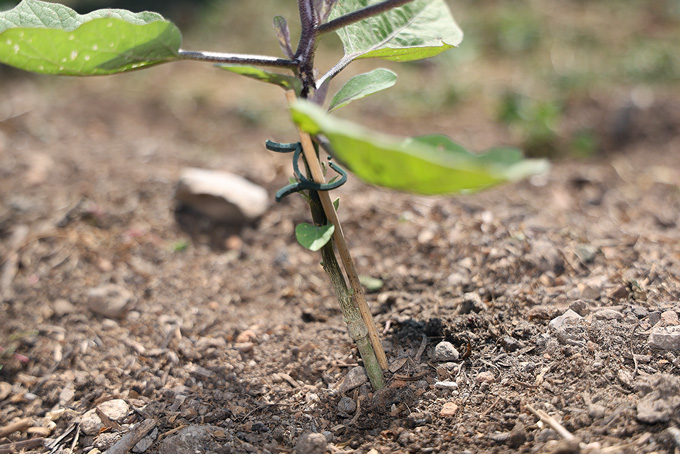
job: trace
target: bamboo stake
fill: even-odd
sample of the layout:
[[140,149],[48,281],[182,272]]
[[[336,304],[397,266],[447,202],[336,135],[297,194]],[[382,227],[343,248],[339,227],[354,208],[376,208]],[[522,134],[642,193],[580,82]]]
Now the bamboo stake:
[[[341,225],[331,199],[327,191],[318,191],[319,197],[328,219],[335,227],[333,238],[351,287],[355,302],[368,329],[368,334],[379,364],[384,371],[388,369],[387,359],[379,337],[355,267],[349,251]],[[322,184],[326,182],[310,136],[298,128],[304,155],[315,183]],[[286,97],[289,104],[293,104],[297,99],[294,91],[286,91]]]

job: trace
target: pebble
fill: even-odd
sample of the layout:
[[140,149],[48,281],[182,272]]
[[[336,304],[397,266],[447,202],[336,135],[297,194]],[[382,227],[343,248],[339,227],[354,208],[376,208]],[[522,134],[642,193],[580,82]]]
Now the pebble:
[[434,352],[432,357],[433,361],[442,362],[457,361],[460,355],[456,348],[450,342],[446,341],[442,341],[435,346]]
[[77,311],[76,307],[69,301],[65,299],[56,299],[53,303],[52,308],[53,312],[57,317],[61,317],[65,315],[73,313]]
[[680,320],[679,320],[677,312],[673,310],[668,310],[661,313],[660,320],[663,323],[667,326],[671,325],[672,326],[680,324]]
[[320,433],[316,433],[306,432],[299,436],[295,446],[295,454],[325,454],[328,443],[326,437]]
[[598,311],[593,314],[593,318],[597,320],[619,320],[623,319],[624,315],[620,312],[612,309],[603,309]]
[[368,382],[368,377],[364,368],[360,366],[357,366],[349,370],[338,390],[339,394],[343,394],[360,386]]
[[357,406],[355,402],[351,397],[343,396],[338,403],[338,410],[345,413],[349,414],[353,414],[356,410]]
[[567,325],[572,325],[578,323],[582,318],[580,315],[571,309],[568,309],[565,313],[553,319],[549,322],[549,326],[554,329],[557,330]]
[[[114,400],[103,402],[96,407],[111,420],[118,422],[122,421],[128,414],[130,409],[129,405],[122,399],[112,399]],[[96,435],[103,428],[103,424],[95,409],[91,409],[81,417],[81,431],[87,435]]]
[[658,326],[654,327],[648,338],[648,344],[650,348],[653,348],[670,351],[675,351],[680,350],[680,325],[674,326]]
[[598,419],[603,418],[606,414],[606,408],[603,406],[599,404],[592,404],[588,406],[588,415],[593,419]]
[[440,412],[440,416],[445,417],[450,417],[454,416],[458,409],[458,406],[453,402],[446,402],[442,407],[441,411]]
[[256,333],[252,330],[251,329],[247,329],[238,334],[239,335],[235,338],[236,343],[242,343],[251,342],[257,338],[257,337]]
[[488,309],[487,305],[483,302],[481,298],[476,292],[465,293],[462,303],[458,311],[461,314],[467,314],[473,312],[477,313],[486,311]]
[[144,437],[138,442],[135,445],[131,450],[135,453],[143,453],[147,451],[153,444],[159,435],[159,431],[156,426],[149,434]]
[[459,385],[455,382],[447,380],[443,381],[438,381],[434,384],[436,388],[445,389],[457,389]]
[[483,371],[478,374],[475,379],[478,383],[491,383],[495,381],[495,375],[493,372],[487,371]]
[[194,168],[185,168],[181,172],[175,193],[175,199],[182,204],[206,216],[216,222],[238,225],[254,221],[265,213],[269,205],[269,197],[266,190],[238,175],[222,171],[217,171]]
[[114,284],[107,284],[88,290],[87,303],[89,309],[93,312],[102,316],[116,319],[124,316],[133,299],[132,293],[122,286]]

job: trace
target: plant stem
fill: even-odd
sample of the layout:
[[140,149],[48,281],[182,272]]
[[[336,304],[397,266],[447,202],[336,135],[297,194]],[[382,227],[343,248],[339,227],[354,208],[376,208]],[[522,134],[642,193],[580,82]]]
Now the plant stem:
[[224,53],[197,51],[190,51],[180,50],[179,53],[180,60],[192,60],[216,63],[252,65],[291,68],[299,66],[297,61],[268,56],[232,53]]
[[[388,366],[386,356],[381,344],[370,310],[366,301],[362,287],[348,248],[340,222],[330,197],[327,191],[323,191],[318,194],[328,220],[335,226],[333,238],[337,248],[351,287],[354,301],[359,310],[368,330],[369,338],[380,366],[383,370],[387,370]],[[326,183],[310,135],[298,129],[302,145],[304,156],[309,167],[314,181],[321,184]],[[290,105],[297,100],[294,92],[289,91],[285,94]]]
[[[332,243],[328,242],[321,250],[322,262],[323,267],[330,279],[337,298],[340,304],[344,319],[350,335],[356,344],[373,388],[377,390],[385,387],[385,383],[383,373],[368,335],[368,329],[362,317],[361,313],[353,302],[352,293],[348,288],[335,254]],[[309,203],[313,219],[316,225],[326,225],[327,219],[317,191],[310,191],[311,199]]]
[[317,27],[318,34],[323,34],[328,33],[357,22],[404,5],[413,1],[414,0],[386,0],[382,2],[360,9],[337,18],[330,21]]
[[314,7],[313,0],[298,0],[301,26],[301,35],[295,55],[295,59],[298,65],[299,76],[303,84],[301,95],[303,98],[307,98],[312,90],[316,87],[314,79],[314,58],[317,42],[317,21]]

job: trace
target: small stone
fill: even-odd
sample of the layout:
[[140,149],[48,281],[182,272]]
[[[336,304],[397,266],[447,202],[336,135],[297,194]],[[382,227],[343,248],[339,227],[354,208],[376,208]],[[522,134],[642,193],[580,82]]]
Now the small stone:
[[236,342],[239,343],[243,343],[250,342],[256,339],[257,337],[256,333],[252,330],[251,329],[247,329],[239,333],[239,334],[236,338]]
[[299,436],[295,446],[295,454],[325,454],[328,442],[326,438],[323,434],[306,432]]
[[648,338],[648,343],[649,347],[663,350],[672,351],[680,350],[680,325],[674,326],[658,326],[654,327]]
[[355,402],[351,397],[343,396],[338,403],[338,410],[345,413],[349,414],[353,414],[356,410],[357,406]]
[[437,381],[435,384],[435,388],[446,389],[457,389],[459,385],[455,382],[447,380],[443,381]]
[[349,391],[354,389],[368,382],[368,377],[364,368],[360,366],[358,366],[349,370],[338,390],[339,394],[344,394]]
[[122,436],[122,434],[113,432],[105,432],[98,435],[95,440],[93,446],[101,451],[106,451],[118,441]]
[[493,372],[487,371],[483,371],[478,374],[475,379],[478,383],[491,383],[495,381],[495,375]]
[[254,221],[265,213],[269,205],[269,197],[266,190],[240,176],[228,172],[191,168],[182,169],[175,193],[175,199],[182,204],[206,216],[216,222],[238,225]]
[[129,308],[133,299],[132,293],[125,288],[121,286],[113,284],[108,284],[88,290],[87,303],[89,309],[93,312],[102,316],[112,318],[122,318]]
[[593,419],[598,419],[603,418],[606,414],[606,408],[603,406],[599,404],[591,404],[588,408],[588,415]]
[[577,323],[582,320],[581,316],[573,310],[569,309],[564,314],[557,317],[553,319],[548,323],[550,327],[557,330],[561,328],[566,325],[573,325]]
[[[112,421],[120,422],[128,415],[130,408],[128,404],[123,399],[113,399],[113,400],[101,403],[96,407]],[[81,417],[81,430],[87,435],[95,435],[103,428],[103,424],[95,409],[91,409]]]
[[521,343],[514,338],[508,335],[505,335],[501,338],[500,343],[501,345],[506,352],[513,352],[521,348]]
[[446,402],[442,407],[440,414],[441,417],[450,417],[454,416],[458,409],[458,406],[453,402]]
[[481,298],[478,294],[474,292],[470,292],[465,294],[462,302],[459,308],[458,312],[461,314],[467,314],[473,312],[477,313],[486,311],[488,309],[487,305],[483,302]]
[[52,309],[55,316],[59,317],[76,312],[77,310],[75,306],[69,301],[65,299],[58,299],[53,302]]
[[597,320],[608,320],[610,321],[615,320],[619,320],[623,319],[624,315],[620,312],[612,309],[603,309],[598,311],[593,314],[593,318]]
[[668,310],[661,313],[660,320],[665,326],[674,326],[680,324],[680,323],[677,312],[673,310]]
[[459,353],[455,347],[450,342],[446,341],[442,341],[436,345],[433,355],[433,361],[441,362],[456,361],[459,359]]

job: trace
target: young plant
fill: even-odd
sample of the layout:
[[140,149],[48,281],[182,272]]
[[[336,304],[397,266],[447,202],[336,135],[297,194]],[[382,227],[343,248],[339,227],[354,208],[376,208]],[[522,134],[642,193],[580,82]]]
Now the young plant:
[[[309,203],[314,224],[304,224],[296,228],[296,236],[303,246],[321,252],[323,266],[330,278],[351,336],[356,343],[373,387],[377,390],[385,385],[383,371],[387,369],[387,362],[336,212],[337,203],[332,202],[329,192],[344,182],[347,174],[333,162],[328,166],[340,175],[328,183],[319,156],[323,151],[365,182],[399,190],[428,195],[470,192],[544,171],[546,162],[523,159],[517,150],[494,149],[482,154],[471,153],[445,136],[435,135],[404,139],[374,132],[356,124],[329,116],[323,108],[330,82],[354,60],[373,58],[402,62],[428,58],[459,45],[463,36],[444,0],[298,0],[300,23],[300,40],[294,48],[286,20],[280,16],[274,17],[274,26],[284,57],[182,50],[182,35],[175,25],[156,13],[103,8],[82,16],[64,5],[34,0],[23,0],[17,7],[0,14],[0,62],[30,71],[47,74],[86,76],[119,73],[174,61],[189,60],[214,63],[218,68],[283,87],[298,134],[300,140],[290,144],[266,143],[269,150],[293,153],[294,181],[277,193],[277,200],[299,191]],[[333,96],[326,110],[334,111],[354,101],[394,85],[397,76],[386,68],[354,76]],[[335,65],[320,76],[314,64],[318,41],[335,31],[343,42],[344,54]],[[338,255],[344,269],[344,274],[337,260]],[[276,68],[282,73],[261,68]]]

